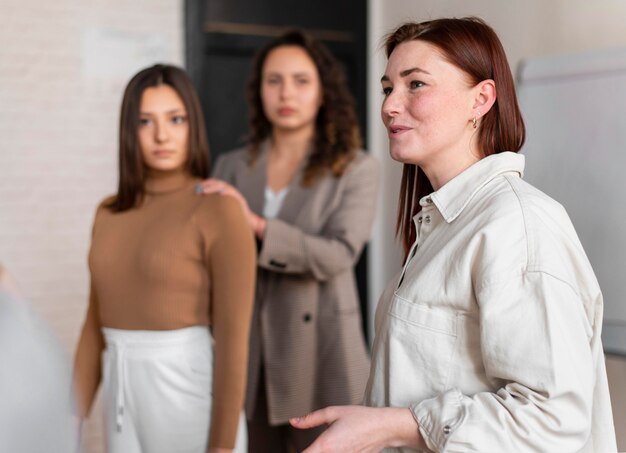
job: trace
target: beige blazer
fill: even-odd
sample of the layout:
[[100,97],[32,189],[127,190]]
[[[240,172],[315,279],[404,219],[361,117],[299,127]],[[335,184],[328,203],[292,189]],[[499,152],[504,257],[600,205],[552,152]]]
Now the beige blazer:
[[[360,151],[341,178],[326,175],[311,187],[302,187],[300,171],[295,175],[277,218],[268,220],[265,235],[259,250],[255,309],[251,332],[246,411],[249,416],[254,412],[261,368],[264,372],[268,407],[268,419],[271,425],[285,424],[291,418],[325,406],[361,403],[369,371],[369,359],[361,326],[361,318],[353,268],[370,234],[375,212],[379,175],[378,163],[370,156]],[[255,213],[262,215],[266,182],[268,144],[266,143],[254,165],[250,165],[246,147],[219,156],[213,177],[221,178],[239,189]]]

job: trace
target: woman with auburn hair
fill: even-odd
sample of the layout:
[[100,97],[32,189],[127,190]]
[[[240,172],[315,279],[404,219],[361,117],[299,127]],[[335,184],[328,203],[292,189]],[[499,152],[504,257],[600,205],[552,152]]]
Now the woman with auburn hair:
[[99,382],[103,381],[107,451],[125,453],[218,452],[245,451],[245,426],[241,426],[255,275],[255,246],[245,215],[239,204],[231,199],[217,196],[198,198],[195,193],[195,185],[208,175],[208,147],[200,105],[190,80],[182,69],[166,65],[155,65],[136,74],[127,86],[122,103],[119,142],[119,187],[116,195],[103,201],[96,211],[89,260],[91,283],[89,307],[76,353],[74,376],[80,417],[88,416]]
[[302,432],[289,426],[288,420],[296,415],[332,404],[353,404],[361,401],[366,382],[369,362],[363,334],[353,268],[371,231],[377,194],[378,168],[374,159],[361,151],[355,108],[339,64],[322,43],[295,29],[271,41],[256,55],[248,87],[251,132],[248,146],[220,156],[211,180],[204,183],[205,192],[235,197],[245,209],[249,223],[259,242],[258,275],[251,339],[251,348],[246,406],[250,452],[274,452],[300,451],[310,444],[323,429],[317,428]]
[[329,407],[291,421],[294,426],[308,428],[324,424],[331,426],[306,452],[451,451],[560,451],[601,452],[617,451],[600,334],[603,308],[601,292],[589,262],[563,206],[522,180],[524,156],[517,154],[524,142],[525,130],[515,94],[513,80],[502,45],[494,31],[479,18],[443,19],[402,25],[386,38],[387,67],[381,81],[383,89],[382,119],[388,131],[391,158],[404,164],[397,228],[406,252],[405,265],[381,296],[376,315],[376,335],[365,402],[367,406]]

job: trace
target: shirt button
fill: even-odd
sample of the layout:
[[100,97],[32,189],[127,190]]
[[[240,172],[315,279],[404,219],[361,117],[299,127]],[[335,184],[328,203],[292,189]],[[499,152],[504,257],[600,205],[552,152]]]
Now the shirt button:
[[431,219],[430,215],[426,215],[424,219],[426,223],[430,223]]
[[312,315],[309,313],[305,313],[303,317],[304,322],[310,322],[312,319]]
[[432,200],[431,197],[427,197],[425,200],[425,202],[430,204],[431,202],[432,204]]
[[418,223],[420,223],[421,225],[422,221],[423,221],[421,215],[418,219]]
[[445,425],[443,428],[443,432],[445,435],[449,435],[451,431],[451,429],[449,425]]

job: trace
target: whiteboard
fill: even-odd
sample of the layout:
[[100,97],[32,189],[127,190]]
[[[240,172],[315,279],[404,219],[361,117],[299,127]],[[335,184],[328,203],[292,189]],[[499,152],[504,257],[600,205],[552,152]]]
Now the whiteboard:
[[564,205],[571,218],[596,274],[604,296],[603,342],[606,353],[626,355],[626,49],[614,49],[599,52],[530,59],[523,62],[518,77],[519,100],[527,127],[527,141],[522,152],[527,156],[525,179]]

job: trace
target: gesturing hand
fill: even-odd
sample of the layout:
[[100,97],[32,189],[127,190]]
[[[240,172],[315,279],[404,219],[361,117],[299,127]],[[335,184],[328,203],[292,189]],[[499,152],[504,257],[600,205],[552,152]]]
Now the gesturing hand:
[[405,408],[373,408],[362,406],[334,406],[315,411],[305,416],[289,420],[293,427],[305,429],[327,424],[329,428],[308,448],[302,453],[328,453],[332,452],[353,453],[376,453],[386,447],[408,446],[414,448],[424,448],[418,427],[409,409]]

